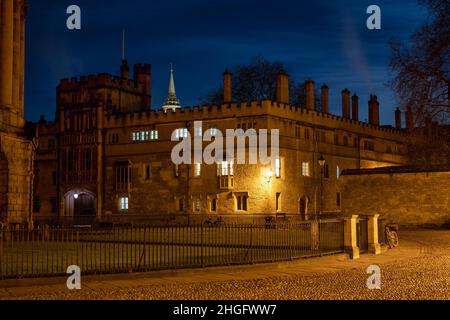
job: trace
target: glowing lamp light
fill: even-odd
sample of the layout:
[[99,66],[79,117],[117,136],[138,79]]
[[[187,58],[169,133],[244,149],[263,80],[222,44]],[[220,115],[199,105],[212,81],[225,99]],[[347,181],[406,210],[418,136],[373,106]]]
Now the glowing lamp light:
[[74,199],[78,199],[79,195],[80,194],[76,193],[74,195]]
[[266,175],[268,178],[272,178],[274,174],[275,173],[271,170],[269,170],[266,172]]

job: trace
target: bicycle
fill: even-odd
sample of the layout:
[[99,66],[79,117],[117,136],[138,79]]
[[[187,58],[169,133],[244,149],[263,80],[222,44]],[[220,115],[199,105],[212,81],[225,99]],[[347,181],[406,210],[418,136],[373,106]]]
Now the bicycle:
[[398,226],[394,224],[389,224],[385,226],[385,232],[386,242],[389,246],[390,249],[397,247],[399,243],[398,232],[397,234],[398,228]]

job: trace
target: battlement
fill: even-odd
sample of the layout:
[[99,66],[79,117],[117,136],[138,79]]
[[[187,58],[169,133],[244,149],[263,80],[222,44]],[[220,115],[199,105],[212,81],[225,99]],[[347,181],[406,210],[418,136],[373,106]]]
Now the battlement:
[[267,116],[286,118],[301,124],[306,124],[317,125],[341,130],[362,131],[384,133],[399,136],[407,136],[407,131],[402,129],[397,129],[393,127],[380,126],[328,113],[324,113],[299,107],[294,105],[267,100],[255,101],[248,103],[231,103],[219,105],[210,105],[186,107],[165,112],[162,109],[158,110],[149,110],[136,113],[130,113],[118,115],[106,115],[105,127],[110,128],[121,126],[142,126],[168,122],[181,122],[219,119],[224,118]]
[[96,75],[82,76],[78,78],[77,77],[73,77],[69,79],[65,78],[61,80],[57,88],[58,91],[71,91],[83,88],[89,87],[93,88],[98,87],[111,87],[123,89],[133,91],[137,91],[142,92],[144,85],[136,80],[127,79],[123,79],[118,76],[114,76],[108,73],[101,73]]
[[151,65],[149,64],[143,63],[139,63],[134,65],[134,73],[135,79],[137,74],[143,74],[150,75],[151,73]]

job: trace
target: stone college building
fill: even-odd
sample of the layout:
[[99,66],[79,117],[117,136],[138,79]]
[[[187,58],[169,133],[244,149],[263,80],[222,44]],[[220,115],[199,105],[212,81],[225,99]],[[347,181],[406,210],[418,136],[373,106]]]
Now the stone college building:
[[[40,223],[81,224],[99,222],[130,223],[199,223],[208,218],[215,219],[219,217],[228,222],[262,219],[268,216],[290,216],[307,219],[340,211],[341,195],[338,182],[341,170],[406,165],[406,143],[412,124],[410,113],[406,118],[407,128],[401,128],[401,112],[396,110],[396,127],[380,125],[378,97],[371,95],[368,103],[369,123],[359,120],[359,98],[346,89],[342,91],[342,115],[329,114],[328,88],[325,84],[321,88],[322,110],[316,111],[313,80],[306,81],[306,106],[289,105],[289,80],[286,74],[278,74],[276,101],[253,101],[246,103],[234,103],[231,88],[232,75],[226,71],[223,76],[224,90],[224,104],[189,108],[182,108],[175,92],[174,74],[171,69],[168,98],[159,110],[152,108],[151,84],[152,80],[150,64],[134,64],[132,79],[128,63],[124,58],[118,76],[103,74],[61,80],[56,93],[56,118],[54,122],[40,121],[35,125],[38,142],[34,167],[35,181],[33,191],[33,219]],[[226,129],[279,129],[280,139],[279,157],[270,165],[237,164],[233,161],[224,161],[211,165],[200,163],[175,165],[171,159],[171,150],[178,142],[171,140],[172,133],[178,138],[201,135],[208,129],[225,133]],[[194,131],[194,121],[202,121],[202,129]]]

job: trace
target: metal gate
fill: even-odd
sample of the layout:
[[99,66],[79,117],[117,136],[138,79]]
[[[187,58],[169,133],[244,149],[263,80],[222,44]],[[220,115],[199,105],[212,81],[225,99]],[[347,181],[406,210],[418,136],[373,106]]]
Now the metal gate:
[[358,219],[357,226],[357,243],[361,253],[367,252],[368,250],[368,221],[366,217],[361,217]]

